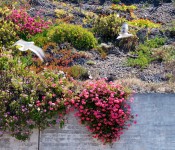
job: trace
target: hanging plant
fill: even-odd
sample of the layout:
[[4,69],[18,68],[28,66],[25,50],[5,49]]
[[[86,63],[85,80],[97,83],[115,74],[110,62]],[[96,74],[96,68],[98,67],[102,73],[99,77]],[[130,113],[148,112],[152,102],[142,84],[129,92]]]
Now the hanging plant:
[[[81,125],[82,124],[86,125],[87,129],[93,134],[93,137],[98,139],[104,143],[112,143],[121,138],[119,137],[123,134],[123,130],[128,128],[133,120],[135,124],[136,123],[133,116],[131,113],[131,109],[129,103],[128,97],[130,96],[131,92],[125,89],[122,85],[118,84],[115,84],[111,82],[109,84],[103,79],[95,81],[89,81],[85,82],[83,86],[84,88],[80,93],[76,99],[71,101],[71,102],[75,107],[79,111],[75,114],[80,118]],[[131,102],[133,98],[131,98],[130,100]]]

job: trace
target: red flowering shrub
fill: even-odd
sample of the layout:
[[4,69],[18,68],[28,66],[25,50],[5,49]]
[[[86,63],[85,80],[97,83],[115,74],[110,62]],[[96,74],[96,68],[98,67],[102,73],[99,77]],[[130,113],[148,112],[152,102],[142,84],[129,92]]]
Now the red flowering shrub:
[[45,21],[39,17],[38,16],[36,17],[32,17],[23,9],[17,10],[13,9],[15,10],[12,10],[12,12],[8,17],[11,21],[19,26],[19,31],[21,35],[19,36],[26,36],[24,37],[34,35],[38,33],[40,33],[44,30],[42,29],[47,29],[49,27],[50,23],[51,22]]
[[[61,50],[54,49],[53,52],[55,52],[51,54],[47,54],[46,58],[47,57],[48,64],[52,65],[63,66],[63,67],[72,66],[78,59],[82,58],[86,59],[88,57],[84,54],[83,54],[76,52],[71,51],[73,50],[69,50],[65,49]],[[54,54],[58,56],[56,57],[52,56],[55,55]]]
[[80,93],[75,101],[73,100],[72,99],[72,104],[79,110],[77,111],[76,116],[80,117],[81,121],[79,121],[83,124],[87,125],[87,129],[91,132],[93,133],[93,137],[98,139],[102,141],[104,143],[111,143],[117,140],[119,140],[123,130],[131,125],[127,122],[133,121],[133,115],[131,115],[131,111],[130,106],[127,100],[128,96],[132,93],[126,91],[123,86],[110,82],[109,84],[104,81],[106,80],[100,79],[102,80],[93,81],[89,81],[85,82],[84,87],[84,88]]

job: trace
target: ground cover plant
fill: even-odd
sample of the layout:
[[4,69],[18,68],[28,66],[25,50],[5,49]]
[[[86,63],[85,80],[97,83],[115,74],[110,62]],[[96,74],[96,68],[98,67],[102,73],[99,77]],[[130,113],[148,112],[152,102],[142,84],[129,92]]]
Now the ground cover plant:
[[128,6],[124,4],[121,5],[117,4],[113,4],[112,7],[112,9],[122,11],[131,11],[137,9],[137,6],[133,5],[130,5]]
[[152,48],[157,48],[163,45],[164,45],[165,41],[165,39],[163,38],[158,38],[158,37],[154,39],[151,39],[147,41],[143,44],[140,44],[134,53],[133,51],[132,54],[136,54],[138,56],[135,58],[128,58],[128,62],[127,62],[129,66],[131,66],[143,68],[147,67],[152,61],[156,59],[156,57],[152,57]]
[[128,22],[129,24],[137,27],[144,28],[158,28],[162,25],[161,24],[155,23],[147,19],[135,19],[137,20],[132,20]]

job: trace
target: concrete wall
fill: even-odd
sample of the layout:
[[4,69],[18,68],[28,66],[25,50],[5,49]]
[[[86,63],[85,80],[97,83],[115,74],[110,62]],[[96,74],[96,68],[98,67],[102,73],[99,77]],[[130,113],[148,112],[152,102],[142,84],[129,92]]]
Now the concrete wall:
[[17,140],[14,138],[8,135],[3,135],[3,137],[0,137],[0,150],[38,150],[38,130],[34,130],[32,135],[29,141],[25,142],[24,142]]
[[68,120],[65,127],[63,129],[59,129],[58,126],[51,128],[49,128],[41,132],[39,146],[38,148],[38,131],[35,131],[30,140],[26,142],[20,142],[11,138],[7,136],[0,138],[0,150],[54,150],[175,150],[175,94],[139,94],[135,96],[135,100],[133,104],[132,103],[133,113],[140,115],[137,118],[137,124],[130,127],[129,130],[125,131],[120,140],[112,145],[112,148],[108,145],[103,145],[91,137],[91,136],[84,126],[79,125],[76,119],[73,114],[68,115]]

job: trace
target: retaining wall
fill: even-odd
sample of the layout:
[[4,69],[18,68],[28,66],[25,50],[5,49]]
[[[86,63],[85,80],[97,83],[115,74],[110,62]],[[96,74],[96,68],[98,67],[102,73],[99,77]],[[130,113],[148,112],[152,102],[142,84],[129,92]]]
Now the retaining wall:
[[58,126],[53,127],[42,131],[39,138],[38,130],[35,130],[29,141],[25,142],[21,142],[7,135],[0,137],[0,150],[175,150],[175,94],[138,94],[135,96],[135,100],[132,105],[132,109],[134,114],[138,114],[137,120],[137,124],[130,127],[129,130],[126,130],[119,141],[113,144],[112,147],[108,145],[103,145],[91,137],[90,133],[87,130],[84,126],[78,124],[78,122],[74,116],[73,113],[69,114],[67,123],[63,129],[59,129]]

